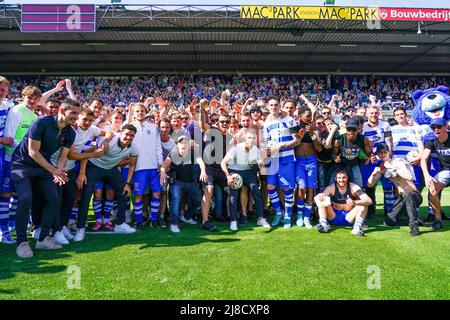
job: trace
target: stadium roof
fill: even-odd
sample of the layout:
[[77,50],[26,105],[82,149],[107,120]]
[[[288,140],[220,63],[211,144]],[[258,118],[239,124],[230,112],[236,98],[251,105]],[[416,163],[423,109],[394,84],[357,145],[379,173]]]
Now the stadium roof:
[[[6,6],[0,12],[0,69],[2,73],[39,73],[44,69],[47,73],[54,74],[62,72],[76,73],[164,72],[247,73],[358,73],[401,74],[418,73],[450,74],[450,22],[381,21],[381,29],[369,29],[366,21],[296,20],[240,19],[238,6],[216,6],[197,8],[193,6],[180,7],[175,10],[165,6],[151,6],[131,11],[120,5],[97,6],[97,32],[87,33],[25,33],[20,31],[20,9]],[[417,34],[420,23],[421,34]]]

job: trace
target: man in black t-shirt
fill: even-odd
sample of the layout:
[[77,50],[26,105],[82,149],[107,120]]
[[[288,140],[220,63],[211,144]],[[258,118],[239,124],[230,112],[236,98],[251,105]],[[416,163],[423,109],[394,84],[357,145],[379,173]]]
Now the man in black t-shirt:
[[[430,126],[438,139],[426,141],[425,146],[421,161],[421,166],[424,174],[425,182],[429,190],[429,201],[435,213],[435,220],[432,226],[433,230],[443,229],[441,207],[439,195],[442,189],[450,185],[450,141],[447,129],[447,123],[443,118],[432,119]],[[439,163],[440,171],[432,178],[429,172],[427,163],[431,153],[436,153]]]
[[[171,199],[170,210],[170,230],[175,233],[181,232],[179,228],[180,208],[182,195],[184,191],[188,201],[188,209],[191,217],[194,216],[194,211],[199,207],[202,196],[201,191],[196,180],[196,176],[193,171],[195,161],[200,167],[201,172],[200,177],[200,181],[205,182],[208,180],[204,163],[198,150],[190,146],[190,139],[186,136],[179,136],[176,147],[168,154],[161,167],[160,179],[161,185],[164,185],[167,179],[169,179]],[[168,169],[170,166],[170,172]]]
[[[335,140],[334,149],[335,161],[340,167],[345,169],[349,175],[350,181],[361,187],[363,186],[363,180],[360,167],[360,156],[365,156],[371,153],[371,150],[368,139],[358,132],[359,128],[359,121],[356,117],[348,119],[346,126],[346,133],[340,135],[338,139]],[[335,174],[331,177],[334,179]]]
[[[49,236],[50,229],[58,212],[58,206],[59,200],[57,184],[62,185],[66,183],[68,179],[67,174],[64,169],[68,154],[76,136],[75,132],[71,127],[75,122],[80,111],[79,104],[72,100],[66,100],[61,104],[57,117],[49,116],[39,118],[33,122],[21,143],[15,150],[12,156],[11,176],[18,194],[18,199],[16,215],[17,245],[17,255],[22,258],[32,257],[33,253],[27,242],[27,227],[29,211],[33,193],[38,193],[42,200],[41,233],[36,245],[36,249],[58,249],[62,246],[56,243]],[[51,164],[51,156],[62,148],[57,168]]]

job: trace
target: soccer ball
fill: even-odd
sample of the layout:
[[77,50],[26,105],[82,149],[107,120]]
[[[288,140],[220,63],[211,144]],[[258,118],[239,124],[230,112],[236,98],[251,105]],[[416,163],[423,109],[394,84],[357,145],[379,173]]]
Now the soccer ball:
[[231,176],[233,178],[233,182],[229,184],[230,188],[235,190],[241,188],[243,184],[243,180],[241,176],[239,175],[240,174],[235,173],[231,174]]
[[413,150],[409,152],[408,152],[406,156],[407,161],[410,162],[416,159],[419,155],[418,151],[414,150]]

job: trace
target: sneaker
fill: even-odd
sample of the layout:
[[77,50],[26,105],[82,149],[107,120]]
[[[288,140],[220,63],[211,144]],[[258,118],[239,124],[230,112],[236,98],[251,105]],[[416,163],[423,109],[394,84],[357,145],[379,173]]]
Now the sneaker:
[[170,227],[170,231],[174,233],[180,233],[180,231],[179,226],[175,224],[171,224]]
[[74,236],[66,226],[64,226],[62,230],[62,231],[64,235],[67,240],[73,240]]
[[192,225],[194,225],[198,223],[192,218],[186,219],[184,216],[184,214],[180,214],[180,220],[184,222],[185,223]]
[[248,221],[247,216],[243,215],[240,217],[239,224],[243,225],[247,225]]
[[134,226],[134,229],[139,230],[143,230],[144,226],[143,222],[136,222]]
[[57,243],[49,236],[48,236],[44,238],[44,240],[36,242],[36,249],[43,249],[50,250],[61,249],[62,247],[62,245]]
[[257,225],[259,226],[267,228],[271,228],[270,224],[269,224],[265,218],[260,218],[259,220],[258,218]]
[[10,233],[6,233],[8,234],[2,236],[0,240],[1,243],[8,244],[15,244],[16,242],[17,241],[12,238]]
[[409,234],[412,236],[419,236],[420,234],[419,230],[419,226],[417,225],[412,225],[411,227],[410,225],[410,230]]
[[430,222],[434,222],[435,220],[435,216],[433,214],[429,213],[428,214],[425,220],[424,221],[429,223]]
[[33,252],[28,243],[29,242],[22,242],[16,249],[16,253],[18,257],[23,258],[29,258],[33,257]]
[[435,231],[436,230],[443,229],[443,225],[441,220],[436,220],[433,224],[431,228]]
[[237,225],[237,221],[232,221],[230,224],[230,230],[233,231],[237,231],[238,229]]
[[38,240],[40,236],[41,228],[38,228],[34,230],[32,234],[32,237],[36,240]]
[[351,232],[351,234],[357,235],[360,236],[364,236],[364,232],[359,228],[353,228]]
[[128,234],[136,232],[136,229],[135,229],[131,227],[127,224],[125,223],[123,223],[119,225],[115,225],[114,232],[119,233],[123,233]]
[[217,230],[217,227],[212,224],[211,222],[207,221],[202,224],[202,229],[205,231],[212,232]]
[[312,229],[313,227],[311,223],[311,221],[309,217],[304,217],[303,221],[306,228],[308,229]]
[[125,213],[125,222],[128,224],[132,222],[132,219],[131,212],[127,210]]
[[276,227],[277,226],[281,223],[282,215],[280,214],[276,214],[272,223],[272,227]]
[[114,228],[113,224],[109,221],[108,221],[104,223],[103,226],[106,230],[111,231],[115,230],[114,229]]
[[65,237],[62,231],[57,231],[54,235],[53,237],[53,241],[58,244],[63,245],[68,245],[69,243],[69,242]]
[[388,214],[384,217],[384,221],[385,225],[390,226],[391,226],[391,227],[396,225],[396,221],[391,219]]
[[303,227],[304,225],[304,219],[302,215],[300,215],[297,217],[296,224],[299,227]]
[[73,241],[78,242],[80,242],[84,240],[85,236],[85,228],[80,228],[82,229],[78,229],[75,236],[74,237]]
[[94,226],[91,229],[91,231],[100,231],[102,228],[103,224],[97,221],[96,221]]
[[[160,228],[165,228],[167,227],[163,218],[159,218],[157,222]],[[195,222],[194,220],[195,224],[197,224],[196,220]]]
[[284,221],[283,229],[284,228],[286,229],[291,228],[291,220],[290,218],[285,218]]
[[316,225],[316,227],[318,231],[318,232],[323,233],[328,233],[329,231],[329,225],[321,224],[320,223]]
[[159,225],[157,221],[156,220],[154,221],[149,222],[149,225],[153,228],[159,228]]
[[15,233],[16,232],[16,228],[15,224],[11,225],[9,227],[9,232],[11,233]]

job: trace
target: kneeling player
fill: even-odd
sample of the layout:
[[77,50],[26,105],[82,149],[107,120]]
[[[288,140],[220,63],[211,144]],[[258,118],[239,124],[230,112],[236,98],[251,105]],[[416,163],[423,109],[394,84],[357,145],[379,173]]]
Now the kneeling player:
[[[364,193],[362,189],[357,185],[348,181],[348,173],[343,169],[339,169],[336,174],[336,182],[326,187],[323,192],[317,195],[316,200],[319,210],[319,223],[317,226],[318,231],[324,233],[329,232],[329,224],[334,225],[353,226],[352,234],[363,236],[364,234],[361,229],[368,210],[368,206],[372,204],[372,201],[368,195]],[[320,202],[325,202],[327,197],[330,197],[330,204],[322,206]]]

